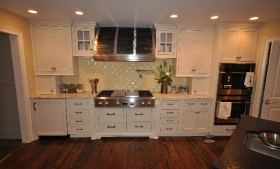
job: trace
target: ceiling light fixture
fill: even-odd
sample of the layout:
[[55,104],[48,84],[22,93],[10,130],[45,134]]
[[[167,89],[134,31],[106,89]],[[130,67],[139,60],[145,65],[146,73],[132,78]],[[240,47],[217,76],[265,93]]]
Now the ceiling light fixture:
[[250,20],[257,20],[259,18],[257,17],[251,17]]
[[29,13],[36,14],[37,12],[38,11],[32,10],[28,10]]
[[78,15],[83,15],[83,12],[79,11],[74,12]]
[[169,16],[172,18],[177,18],[178,16],[179,15],[174,15],[176,14]]
[[211,19],[218,19],[220,17],[216,16],[212,16]]

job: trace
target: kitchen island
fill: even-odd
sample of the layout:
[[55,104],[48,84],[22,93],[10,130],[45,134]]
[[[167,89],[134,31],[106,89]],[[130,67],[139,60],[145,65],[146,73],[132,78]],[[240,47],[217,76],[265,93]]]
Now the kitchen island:
[[280,132],[280,123],[275,122],[247,116],[244,115],[233,133],[221,157],[219,157],[215,160],[213,164],[213,168],[224,169],[232,169],[230,168],[239,169],[250,169],[265,168],[270,169],[275,168],[279,168],[280,164],[280,160],[260,153],[254,151],[247,148],[243,145],[243,139],[246,132],[250,130],[256,131],[267,130],[276,132]]

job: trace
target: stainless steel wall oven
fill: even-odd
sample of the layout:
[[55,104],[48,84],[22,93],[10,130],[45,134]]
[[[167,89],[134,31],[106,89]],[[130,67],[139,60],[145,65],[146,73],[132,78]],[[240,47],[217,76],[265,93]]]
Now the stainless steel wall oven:
[[[255,68],[255,63],[220,63],[219,68],[219,74],[216,104],[214,123],[216,125],[221,125],[230,124],[228,125],[236,124],[239,122],[241,114],[249,115],[251,103],[251,97],[253,89],[253,82],[254,78],[252,77],[247,77],[249,72],[254,74]],[[231,104],[230,114],[228,118],[219,118],[220,104],[226,102]],[[249,87],[245,85],[245,81],[248,83],[252,83]]]

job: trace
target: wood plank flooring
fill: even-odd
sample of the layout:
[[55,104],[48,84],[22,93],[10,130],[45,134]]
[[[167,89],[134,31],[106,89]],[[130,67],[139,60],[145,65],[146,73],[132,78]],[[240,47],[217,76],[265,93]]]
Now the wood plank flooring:
[[0,139],[0,162],[7,156],[12,153],[16,150],[23,145],[22,140],[20,139]]
[[104,169],[181,169],[210,168],[215,158],[221,155],[229,140],[229,137],[214,137],[215,143],[204,143],[205,137],[160,137],[159,139],[139,138],[103,138],[99,140],[92,140],[88,138],[47,139],[40,139],[24,145],[0,163],[0,168],[10,169],[26,168],[30,169],[51,168],[59,168]]

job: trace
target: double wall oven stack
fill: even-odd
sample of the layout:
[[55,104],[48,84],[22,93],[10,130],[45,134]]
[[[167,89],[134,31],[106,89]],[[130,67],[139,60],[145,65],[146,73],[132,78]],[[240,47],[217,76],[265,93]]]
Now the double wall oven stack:
[[[214,122],[215,125],[223,125],[227,124],[229,125],[236,124],[239,122],[241,114],[249,115],[250,108],[251,104],[251,98],[253,87],[254,79],[255,63],[220,63],[219,68],[219,74],[217,94],[215,115]],[[221,118],[221,114],[223,110],[222,106],[229,111],[229,115],[225,118]],[[225,106],[230,105],[228,108]]]

